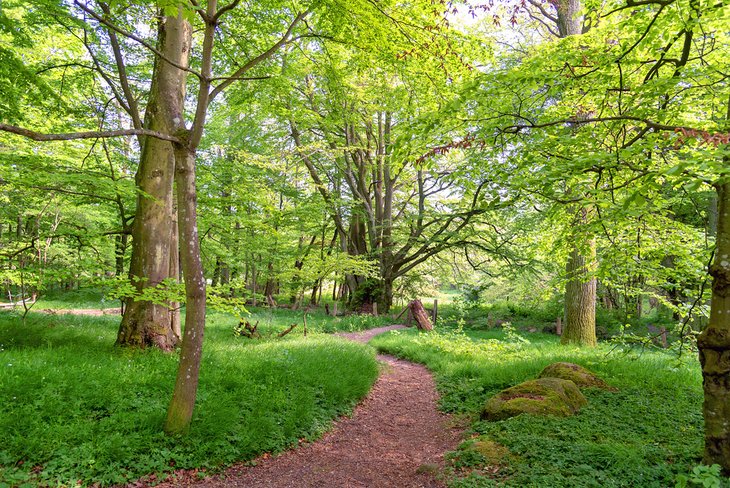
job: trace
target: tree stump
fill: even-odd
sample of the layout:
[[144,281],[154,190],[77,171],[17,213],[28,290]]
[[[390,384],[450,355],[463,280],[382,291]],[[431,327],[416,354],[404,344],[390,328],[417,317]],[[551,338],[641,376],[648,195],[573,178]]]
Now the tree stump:
[[433,326],[431,322],[428,314],[420,301],[421,300],[414,300],[409,303],[409,307],[412,315],[415,320],[418,329],[425,330],[433,330]]

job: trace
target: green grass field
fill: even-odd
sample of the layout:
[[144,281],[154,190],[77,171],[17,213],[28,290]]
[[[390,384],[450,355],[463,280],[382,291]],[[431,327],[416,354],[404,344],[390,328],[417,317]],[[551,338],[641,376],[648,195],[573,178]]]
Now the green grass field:
[[266,452],[278,452],[302,440],[320,436],[335,417],[348,412],[367,392],[378,375],[373,348],[320,334],[321,328],[360,327],[355,318],[323,326],[314,318],[309,319],[310,335],[304,338],[300,329],[282,339],[267,339],[267,330],[274,332],[295,318],[284,313],[264,325],[264,339],[250,340],[232,335],[236,318],[214,313],[209,315],[197,406],[191,432],[184,438],[165,437],[161,428],[175,377],[178,355],[151,351],[131,351],[113,347],[119,317],[53,316],[31,313],[24,325],[15,313],[0,312],[0,486],[68,486],[96,484],[104,486],[129,481],[148,474],[184,468],[219,469],[236,461],[248,460]]
[[[450,484],[455,487],[661,487],[674,486],[678,475],[689,472],[700,460],[703,438],[701,377],[697,358],[690,354],[681,358],[662,351],[617,351],[603,344],[595,349],[560,346],[557,337],[544,334],[525,334],[526,343],[519,336],[499,331],[459,333],[443,329],[439,332],[396,331],[376,337],[371,343],[382,351],[424,364],[435,373],[443,410],[468,418],[470,439],[451,455]],[[536,376],[546,365],[558,361],[569,361],[588,367],[620,391],[614,393],[590,388],[584,391],[590,403],[578,415],[568,418],[521,416],[498,422],[478,421],[480,410],[486,400],[499,391]]]

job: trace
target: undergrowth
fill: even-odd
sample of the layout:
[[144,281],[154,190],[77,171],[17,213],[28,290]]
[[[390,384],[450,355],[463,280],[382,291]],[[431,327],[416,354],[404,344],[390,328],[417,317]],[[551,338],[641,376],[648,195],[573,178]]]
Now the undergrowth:
[[[375,338],[372,342],[379,350],[425,364],[435,373],[443,410],[471,417],[470,439],[451,455],[450,484],[455,487],[509,486],[514,487],[669,487],[700,462],[703,438],[701,377],[697,357],[686,355],[681,358],[663,351],[613,351],[604,344],[594,349],[560,346],[557,337],[544,334],[529,334],[520,339],[513,331],[511,337],[503,331],[419,333],[410,330],[392,332]],[[568,418],[521,416],[498,422],[478,421],[479,411],[489,397],[503,389],[535,377],[546,365],[558,361],[574,362],[589,368],[620,391],[614,393],[590,388],[584,391],[590,403],[578,415]],[[495,459],[484,446],[506,447],[508,454]]]
[[[0,486],[45,485],[61,486],[121,484],[148,474],[183,469],[217,470],[236,461],[252,459],[261,453],[281,451],[303,439],[314,439],[325,431],[334,417],[350,411],[354,404],[366,394],[378,374],[372,348],[315,333],[306,338],[294,335],[278,340],[244,340],[233,336],[231,328],[236,319],[218,314],[209,316],[197,404],[190,434],[176,439],[164,435],[161,428],[175,377],[178,355],[152,351],[132,351],[113,347],[118,317],[50,316],[32,313],[24,325],[14,314],[1,313],[0,322]],[[309,326],[318,329],[314,319]]]

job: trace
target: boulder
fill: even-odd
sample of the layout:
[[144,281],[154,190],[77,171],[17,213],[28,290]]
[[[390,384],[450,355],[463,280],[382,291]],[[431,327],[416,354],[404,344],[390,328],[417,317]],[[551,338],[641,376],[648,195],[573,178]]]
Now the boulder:
[[564,362],[559,362],[546,366],[537,378],[556,378],[573,381],[579,388],[588,387],[594,387],[608,390],[615,391],[615,388],[611,387],[600,378],[587,369],[576,364]]
[[492,421],[507,419],[525,413],[542,416],[550,415],[557,416],[570,416],[578,412],[582,406],[585,406],[588,402],[574,382],[558,378],[540,378],[540,379],[528,381],[502,391],[488,401],[482,411],[481,419]]

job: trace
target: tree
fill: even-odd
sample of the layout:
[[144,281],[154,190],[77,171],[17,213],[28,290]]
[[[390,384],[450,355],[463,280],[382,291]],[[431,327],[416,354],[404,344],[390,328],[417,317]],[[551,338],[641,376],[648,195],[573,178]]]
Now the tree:
[[[142,191],[151,190],[152,195],[142,194],[136,220],[132,268],[134,273],[151,265],[158,274],[140,277],[140,281],[154,285],[157,278],[170,272],[169,255],[170,227],[165,225],[160,232],[155,226],[170,214],[174,173],[180,217],[179,229],[182,267],[185,280],[187,313],[178,376],[165,427],[167,433],[185,432],[191,419],[197,387],[205,318],[205,283],[200,257],[196,215],[195,154],[201,140],[209,103],[229,85],[272,55],[288,41],[294,28],[307,15],[307,11],[296,13],[280,39],[261,54],[236,69],[217,86],[213,86],[213,48],[215,32],[223,15],[236,7],[237,2],[219,9],[215,1],[209,1],[205,11],[198,11],[204,28],[198,71],[187,67],[192,43],[191,12],[177,7],[168,8],[160,18],[156,48],[111,20],[112,12],[106,4],[100,3],[101,14],[79,1],[74,5],[111,35],[109,39],[116,56],[117,81],[125,92],[128,109],[137,99],[125,88],[126,72],[121,53],[114,40],[118,34],[142,44],[156,56],[149,104],[145,117],[145,128],[132,110],[133,129],[45,135],[6,124],[0,125],[0,129],[40,140],[112,137],[122,135],[148,136],[142,142],[142,161],[138,181]],[[149,331],[142,334],[124,333],[124,337],[143,342],[150,334],[158,345],[169,349],[174,342],[167,309],[145,300],[140,311],[132,304],[120,331],[138,329]],[[184,104],[187,72],[196,73],[198,78],[196,108],[191,126],[186,126]],[[117,84],[109,83],[110,89],[114,91]]]
[[[725,14],[723,5],[677,0],[668,2],[616,3],[598,26],[582,37],[580,44],[564,40],[557,51],[547,44],[542,53],[527,60],[532,66],[522,65],[522,79],[507,77],[507,82],[520,86],[514,92],[521,94],[526,90],[540,101],[523,98],[505,109],[485,131],[505,135],[520,133],[535,143],[534,135],[540,133],[551,146],[573,146],[574,142],[563,134],[566,126],[592,127],[592,144],[606,147],[579,166],[576,158],[566,158],[547,147],[542,149],[552,155],[553,168],[546,165],[539,168],[543,176],[557,170],[581,177],[595,176],[593,189],[575,203],[596,202],[603,187],[608,190],[608,199],[599,203],[615,205],[615,192],[623,189],[631,193],[626,200],[626,208],[647,209],[647,189],[682,188],[689,193],[701,190],[705,182],[718,188],[718,202],[726,197],[728,128],[726,115],[728,98],[726,69],[727,32],[723,25]],[[721,464],[725,473],[730,472],[729,425],[726,407],[728,369],[720,359],[728,350],[726,312],[727,260],[723,257],[727,228],[718,224],[716,258],[709,271],[713,278],[713,298],[709,324],[698,340],[705,387],[704,413],[706,421],[705,462]],[[531,73],[554,73],[540,81],[524,72]],[[550,93],[557,86],[560,96]]]
[[[708,464],[720,464],[725,474],[730,474],[730,414],[727,409],[727,400],[730,394],[730,367],[725,359],[730,353],[730,258],[730,186],[726,174],[716,180],[714,185],[717,192],[718,209],[717,234],[714,260],[709,269],[712,280],[711,310],[709,323],[698,339],[699,356],[703,374],[704,399],[703,410],[705,422],[705,441],[704,462]],[[730,135],[730,96],[728,96],[727,113],[725,120],[725,133]],[[728,146],[726,141],[723,161],[726,169],[730,163],[730,158],[727,154]]]
[[[133,246],[129,276],[139,293],[148,287],[156,287],[171,276],[170,272],[177,264],[177,240],[172,233],[178,231],[173,224],[173,178],[176,172],[176,156],[172,142],[153,138],[146,138],[141,141],[141,155],[136,177],[138,192],[136,216],[132,230]],[[180,121],[185,120],[183,107],[186,84],[186,72],[176,66],[188,66],[192,37],[190,24],[179,12],[177,16],[165,16],[159,21],[157,38],[159,55],[155,58],[148,104],[145,110],[144,128],[167,134],[173,134],[180,129]],[[180,338],[180,331],[174,328],[169,305],[131,297],[127,302],[117,339],[118,345],[143,347],[149,345],[154,345],[165,351],[173,350]],[[127,100],[135,125],[140,125],[140,116],[132,97]],[[119,61],[118,70],[121,81],[127,77],[123,64]],[[116,39],[116,33],[111,27],[106,27],[111,39]]]
[[[285,72],[291,79],[298,96],[282,101],[293,142],[334,223],[341,251],[375,260],[379,267],[378,281],[374,282],[362,276],[348,275],[346,279],[352,307],[369,309],[375,301],[380,311],[388,311],[393,303],[394,282],[413,270],[430,258],[448,249],[467,245],[462,232],[491,208],[482,196],[487,183],[457,148],[448,156],[451,148],[429,148],[422,142],[412,145],[412,133],[423,130],[422,139],[432,140],[439,136],[432,120],[420,120],[449,96],[444,92],[434,98],[429,92],[434,78],[442,79],[446,73],[455,78],[470,76],[461,59],[436,60],[433,68],[414,61],[371,61],[371,54],[330,47],[321,56],[315,51],[299,61],[288,59]],[[491,204],[505,204],[494,198]],[[450,68],[444,68],[444,62],[451,62]],[[367,66],[379,65],[375,70]]]

